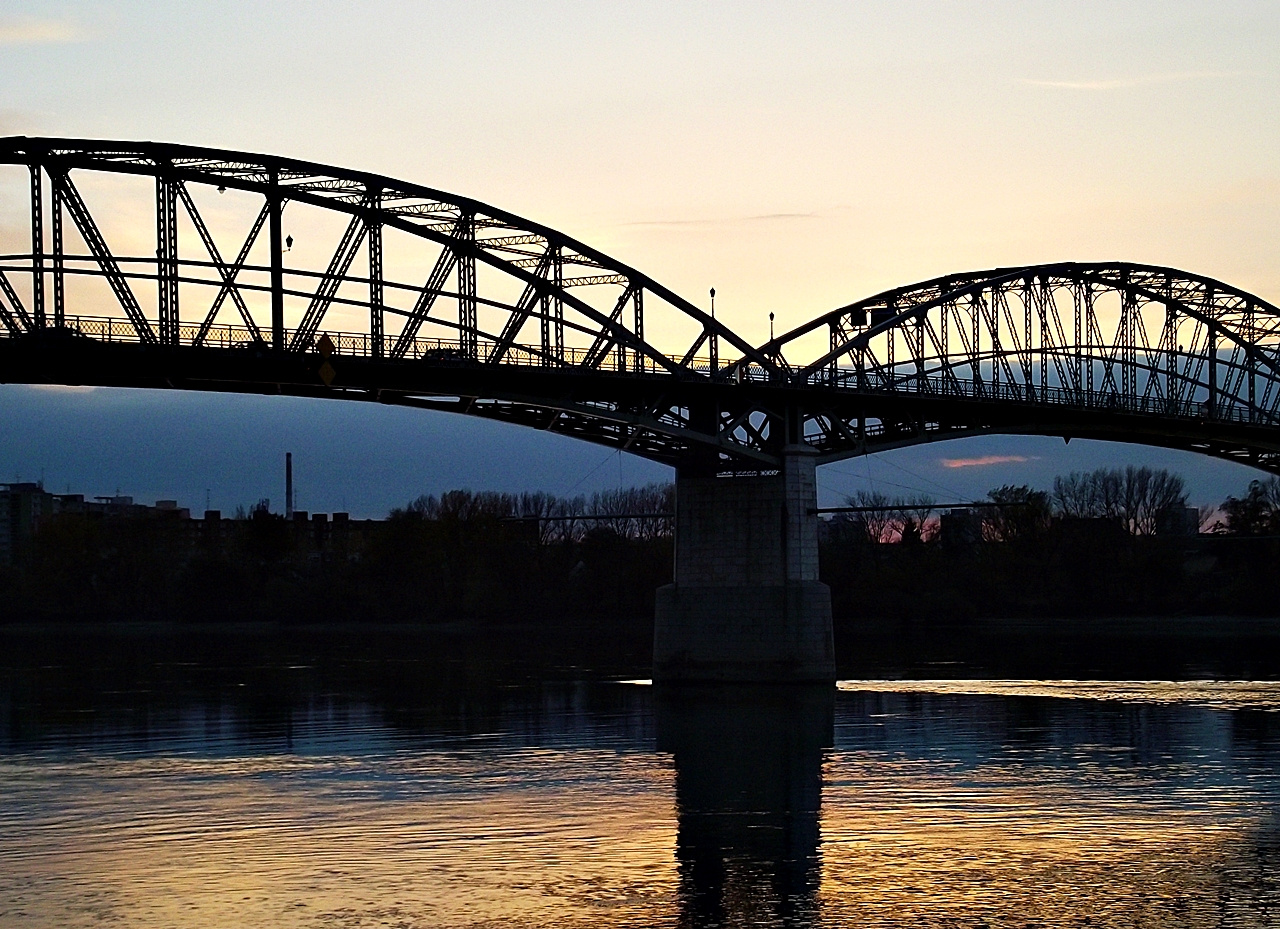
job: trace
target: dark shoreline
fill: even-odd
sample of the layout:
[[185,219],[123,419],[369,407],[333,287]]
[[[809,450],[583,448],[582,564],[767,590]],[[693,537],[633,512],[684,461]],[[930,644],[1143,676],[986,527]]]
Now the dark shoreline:
[[[306,655],[325,662],[422,660],[434,665],[463,665],[502,677],[508,663],[514,676],[580,671],[593,677],[609,671],[646,677],[651,659],[652,621],[614,616],[607,620],[402,622],[184,621],[45,621],[0,623],[1,667],[38,660],[68,657],[75,664],[93,661],[95,653],[124,653],[163,660],[182,655],[259,655],[265,662]],[[839,675],[843,678],[982,677],[1029,679],[1280,679],[1280,617],[1234,616],[967,618],[837,618],[835,632]]]

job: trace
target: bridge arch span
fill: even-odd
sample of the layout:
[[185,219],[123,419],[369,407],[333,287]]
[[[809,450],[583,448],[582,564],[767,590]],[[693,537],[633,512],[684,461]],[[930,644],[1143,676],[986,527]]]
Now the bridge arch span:
[[[774,377],[780,373],[768,358],[702,309],[635,269],[570,236],[485,203],[408,181],[282,157],[164,143],[15,137],[0,139],[0,164],[13,165],[29,200],[29,248],[0,255],[0,355],[0,380],[246,391],[373,400],[495,418],[576,436],[672,463],[695,448],[758,467],[771,456],[761,449],[694,425],[687,394],[720,388],[729,376],[718,356],[744,357]],[[330,247],[309,256],[291,247],[302,209],[328,217]],[[141,179],[142,199],[110,204],[116,215],[94,203],[91,176]],[[110,243],[142,238],[136,227],[113,237],[113,219],[154,215],[154,247],[118,249]],[[253,202],[238,224],[217,226],[229,190]],[[392,243],[417,245],[407,264]]]
[[[1280,308],[1257,296],[1217,280],[1171,268],[1128,263],[1063,262],[955,274],[887,291],[820,315],[759,348],[786,373],[788,383],[845,399],[806,421],[806,440],[829,460],[873,450],[986,433],[1041,434],[1135,442],[1201,452],[1280,472]],[[814,339],[824,335],[826,348],[812,357]],[[858,415],[846,417],[853,396]]]

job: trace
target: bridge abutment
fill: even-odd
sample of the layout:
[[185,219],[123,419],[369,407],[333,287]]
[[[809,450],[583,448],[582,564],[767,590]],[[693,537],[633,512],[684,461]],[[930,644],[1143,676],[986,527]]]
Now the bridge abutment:
[[800,446],[786,448],[783,467],[778,475],[720,477],[676,474],[675,582],[657,590],[653,671],[658,681],[834,681],[835,673],[829,589],[818,580],[815,460],[807,448]]

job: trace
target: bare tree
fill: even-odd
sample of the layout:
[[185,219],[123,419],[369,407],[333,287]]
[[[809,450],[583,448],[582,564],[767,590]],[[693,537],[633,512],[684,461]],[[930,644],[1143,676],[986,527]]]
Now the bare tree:
[[1155,534],[1157,526],[1168,513],[1186,506],[1187,499],[1183,479],[1165,469],[1155,470],[1147,467],[1135,468],[1130,466],[1125,469],[1124,479],[1126,508],[1125,524],[1133,534]]
[[556,500],[554,496],[541,492],[527,492],[521,494],[518,507],[518,514],[521,519],[536,522],[539,545],[546,545],[552,540],[554,529],[554,523],[545,517],[552,516]]
[[889,499],[879,492],[860,490],[853,495],[846,498],[846,504],[853,507],[868,508],[853,515],[851,520],[858,528],[867,541],[873,544],[879,544],[891,541],[896,529]]
[[937,533],[937,521],[932,518],[935,508],[935,501],[927,495],[911,497],[903,502],[901,511],[903,519],[903,528],[900,532],[900,537],[905,541],[908,522],[916,538],[921,541],[928,541]]
[[582,495],[572,498],[555,498],[549,514],[557,518],[552,523],[548,540],[563,543],[581,541],[586,531],[587,526],[585,522],[574,518],[583,516],[586,512],[586,500]]
[[1055,479],[1052,498],[1058,513],[1068,517],[1114,519],[1133,534],[1153,534],[1157,526],[1170,511],[1186,506],[1185,484],[1181,477],[1164,469],[1128,466],[1124,470],[1100,468],[1090,472],[1075,472]]

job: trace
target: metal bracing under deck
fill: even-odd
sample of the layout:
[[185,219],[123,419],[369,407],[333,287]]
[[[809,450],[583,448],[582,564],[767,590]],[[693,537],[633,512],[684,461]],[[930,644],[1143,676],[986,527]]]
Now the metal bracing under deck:
[[[994,432],[1109,438],[1197,450],[1280,472],[1280,309],[1226,284],[1172,269],[1120,263],[1067,263],[957,274],[897,289],[842,307],[757,347],[652,279],[572,238],[475,200],[382,176],[274,157],[165,144],[11,138],[0,140],[0,159],[21,171],[21,197],[30,197],[30,252],[0,256],[0,380],[278,393],[393,403],[494,418],[570,435],[701,472],[776,470],[785,448],[808,444],[821,462],[923,441]],[[122,210],[94,212],[93,179],[132,177],[148,185],[147,199]],[[294,249],[290,225],[310,215],[327,217],[334,233],[320,251]],[[209,205],[212,192],[235,191],[249,211],[232,234]],[[120,230],[120,216],[154,215],[154,228]],[[108,242],[153,237],[154,244],[121,252]],[[81,296],[88,281],[98,281],[102,296],[92,302]]]

